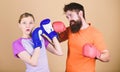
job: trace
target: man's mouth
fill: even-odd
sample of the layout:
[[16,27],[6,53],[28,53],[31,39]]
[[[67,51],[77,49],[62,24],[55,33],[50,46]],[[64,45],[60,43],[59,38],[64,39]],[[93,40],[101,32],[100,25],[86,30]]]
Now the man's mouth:
[[71,20],[70,23],[70,25],[74,25],[76,22],[73,20]]

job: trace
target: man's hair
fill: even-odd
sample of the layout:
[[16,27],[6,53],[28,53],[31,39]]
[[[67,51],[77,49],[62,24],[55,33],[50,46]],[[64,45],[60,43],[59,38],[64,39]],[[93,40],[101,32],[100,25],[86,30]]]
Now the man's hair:
[[34,22],[35,21],[34,16],[30,13],[26,12],[22,14],[21,15],[19,19],[18,23],[20,23],[22,18],[29,17],[29,16],[33,18]]
[[68,10],[73,11],[73,10],[78,11],[82,11],[83,12],[83,16],[85,19],[85,13],[84,8],[81,4],[73,2],[71,3],[70,3],[64,6],[64,12],[67,12]]

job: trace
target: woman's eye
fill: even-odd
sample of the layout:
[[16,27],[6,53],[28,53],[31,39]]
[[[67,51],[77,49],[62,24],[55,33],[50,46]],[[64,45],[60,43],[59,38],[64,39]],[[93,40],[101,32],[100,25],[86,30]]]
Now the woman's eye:
[[26,22],[23,22],[23,24],[26,24]]
[[31,24],[33,24],[33,22],[28,23]]

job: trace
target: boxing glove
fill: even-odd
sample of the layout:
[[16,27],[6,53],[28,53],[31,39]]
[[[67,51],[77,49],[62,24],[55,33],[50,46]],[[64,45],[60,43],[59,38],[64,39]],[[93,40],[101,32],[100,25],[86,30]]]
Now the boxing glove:
[[34,44],[33,48],[37,48],[38,47],[42,48],[42,44],[41,39],[42,29],[39,27],[37,27],[37,29],[36,27],[34,31],[33,29],[32,35],[32,39]]
[[66,29],[66,28],[63,22],[59,21],[55,21],[54,23],[53,21],[52,27],[53,25],[53,30],[54,28],[55,32],[59,33],[65,31]]
[[50,19],[47,18],[43,20],[40,22],[40,27],[42,28],[43,34],[47,35],[52,41],[53,37],[57,37],[57,34],[54,30],[51,23]]
[[90,58],[99,58],[100,56],[100,51],[96,49],[93,45],[87,43],[87,45],[86,43],[83,47],[83,55]]

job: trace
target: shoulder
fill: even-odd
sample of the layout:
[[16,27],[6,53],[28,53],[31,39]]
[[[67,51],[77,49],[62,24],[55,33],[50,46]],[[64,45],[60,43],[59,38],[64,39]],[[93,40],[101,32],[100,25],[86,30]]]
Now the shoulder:
[[13,51],[14,56],[17,57],[19,57],[16,55],[25,50],[22,45],[21,42],[22,38],[18,38],[20,39],[15,39],[17,40],[13,41],[12,45]]
[[13,41],[12,45],[13,49],[20,48],[18,47],[22,46],[21,42],[22,38],[18,38],[20,39],[15,39],[17,40]]
[[91,25],[89,29],[89,30],[91,34],[94,38],[99,37],[97,38],[102,37],[102,33],[99,31],[101,30],[99,30],[95,27]]
[[101,35],[101,32],[94,26],[90,24],[89,26],[89,30],[94,33],[100,33]]
[[21,38],[17,38],[19,39],[14,40],[12,44],[15,45],[13,44],[17,44],[21,42]]

